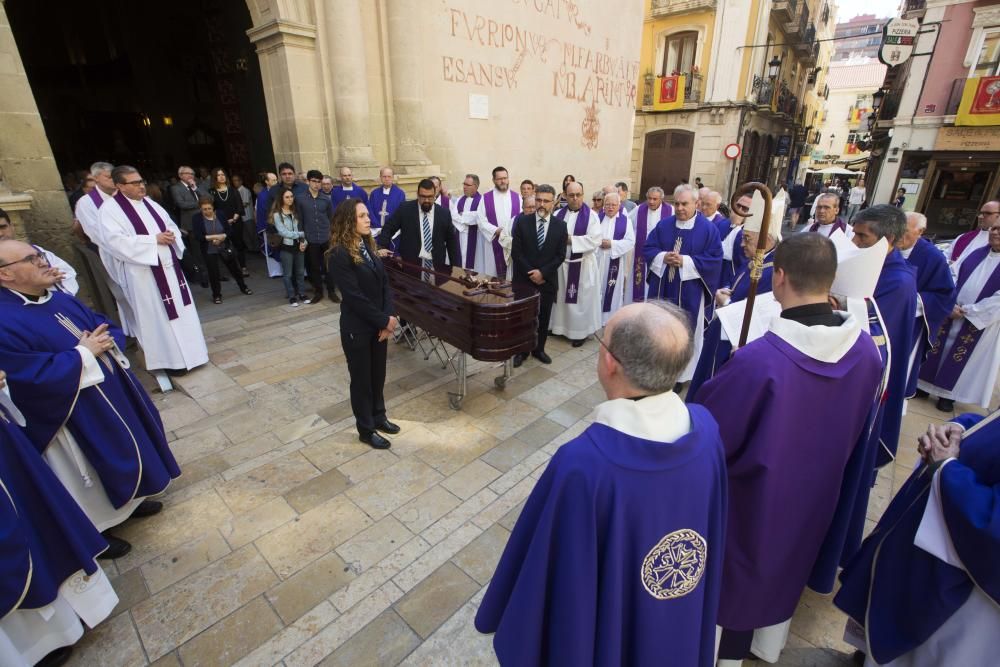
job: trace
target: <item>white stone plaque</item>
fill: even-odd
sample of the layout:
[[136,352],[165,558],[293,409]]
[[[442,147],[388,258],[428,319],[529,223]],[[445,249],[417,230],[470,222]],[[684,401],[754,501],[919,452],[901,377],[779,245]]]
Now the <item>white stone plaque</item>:
[[489,119],[489,99],[488,95],[469,93],[469,119]]

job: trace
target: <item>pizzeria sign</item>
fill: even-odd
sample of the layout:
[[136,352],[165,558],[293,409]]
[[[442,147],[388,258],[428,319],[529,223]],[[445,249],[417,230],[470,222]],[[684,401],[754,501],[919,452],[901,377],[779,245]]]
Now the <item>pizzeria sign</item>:
[[879,61],[890,67],[901,65],[909,59],[913,52],[920,25],[917,19],[904,19],[896,17],[886,23],[883,29],[882,43],[879,49],[878,55]]

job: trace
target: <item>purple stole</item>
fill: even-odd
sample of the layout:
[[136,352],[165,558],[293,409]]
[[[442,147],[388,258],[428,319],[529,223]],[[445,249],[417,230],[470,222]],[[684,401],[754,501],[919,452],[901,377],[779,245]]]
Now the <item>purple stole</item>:
[[[832,224],[835,232],[838,228],[846,234],[847,232],[847,228],[846,224],[843,219],[838,216]],[[809,230],[811,232],[818,232],[820,225],[818,222],[812,225]]]
[[950,258],[951,262],[957,260],[975,237],[977,236],[980,230],[976,229],[965,233],[959,237],[955,244],[952,255]]
[[[467,246],[464,250],[465,256],[464,268],[473,270],[479,234],[478,228],[474,231],[470,230],[468,233]],[[471,200],[472,202],[471,211],[477,211],[480,203],[483,198],[481,194],[477,193]],[[463,196],[457,201],[457,209],[459,214],[463,214],[466,201],[471,198]]]
[[[156,265],[151,267],[163,303],[170,320],[178,319],[178,315],[162,263],[158,261]],[[147,230],[134,206],[131,205],[125,196],[118,192],[113,197],[132,225],[136,235],[149,235]],[[180,288],[183,304],[189,306],[192,302],[188,287],[180,266],[180,261],[172,245],[168,246],[173,260],[173,266]],[[167,228],[164,222],[145,197],[142,202],[157,224],[160,232],[166,232]]]
[[[645,301],[646,289],[646,280],[647,266],[642,251],[648,236],[648,214],[649,208],[647,203],[643,203],[638,208],[636,219],[636,244],[634,252],[633,273],[633,302]],[[661,206],[663,210],[660,217],[661,221],[673,215],[672,206],[662,201]]]
[[[504,256],[503,248],[497,238],[492,241],[492,247],[498,276],[505,276],[507,272],[507,265]],[[491,190],[484,197],[486,216],[490,223],[499,227],[500,223],[497,219],[494,197],[495,190]],[[519,193],[510,191],[511,199],[511,217],[515,218],[520,214],[521,208],[521,203]]]
[[[603,301],[602,312],[606,313],[610,312],[613,300],[614,292],[617,286],[621,257],[610,259],[606,288]],[[615,220],[615,223],[612,239],[617,241],[623,239],[627,231],[628,219],[621,211]],[[602,212],[601,219],[605,218]]]
[[438,197],[440,201],[438,202],[440,206],[446,209],[450,209],[450,198],[445,195],[439,195]]
[[95,187],[89,192],[87,196],[91,199],[97,209],[99,210],[104,202],[104,199],[101,197],[96,184]]
[[[937,339],[921,369],[920,378],[946,390],[953,389],[963,370],[965,365],[981,338],[983,330],[976,327],[966,318],[958,332],[948,357],[942,357],[943,349],[953,320],[946,319],[939,331]],[[974,271],[990,252],[988,245],[973,251],[963,262],[960,270],[955,292],[956,296]],[[1000,266],[987,280],[977,299],[977,302],[1000,290]]]
[[[567,285],[565,295],[565,303],[577,304],[578,300],[582,253],[571,253],[568,265]],[[591,210],[584,204],[579,211],[572,236],[586,236]],[[569,209],[565,207],[557,212],[554,217],[564,220]]]

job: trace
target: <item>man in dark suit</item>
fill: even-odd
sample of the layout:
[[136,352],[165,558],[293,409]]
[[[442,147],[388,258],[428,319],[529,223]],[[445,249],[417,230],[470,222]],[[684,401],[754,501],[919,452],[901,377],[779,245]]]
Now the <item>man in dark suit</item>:
[[[544,350],[549,327],[549,321],[558,286],[558,270],[565,258],[568,236],[565,222],[552,216],[552,212],[555,205],[555,190],[550,184],[537,185],[535,197],[536,209],[534,214],[519,216],[513,224],[512,243],[513,283],[533,285],[540,295],[540,305],[537,344],[531,355],[546,365],[552,362]],[[514,366],[518,368],[523,362],[526,356],[521,354],[514,357]]]
[[184,236],[184,241],[189,252],[184,253],[182,260],[182,266],[189,279],[197,279],[203,287],[208,287],[208,275],[206,265],[206,261],[202,255],[200,244],[195,242],[192,236],[193,227],[192,222],[194,215],[200,211],[200,198],[205,197],[212,197],[206,190],[196,183],[194,170],[190,166],[182,165],[178,170],[178,183],[173,184],[168,188],[174,207],[178,212],[177,224]]
[[449,210],[435,203],[436,192],[434,184],[430,179],[424,179],[419,182],[417,190],[417,200],[404,202],[388,219],[378,237],[380,255],[385,256],[394,235],[399,230],[400,234],[397,245],[402,260],[418,264],[429,262],[436,271],[448,266],[461,266],[460,250],[457,235]]

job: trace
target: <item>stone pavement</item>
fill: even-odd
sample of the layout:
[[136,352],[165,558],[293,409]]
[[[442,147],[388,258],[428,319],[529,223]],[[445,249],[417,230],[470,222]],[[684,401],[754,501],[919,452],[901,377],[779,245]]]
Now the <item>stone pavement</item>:
[[[347,374],[338,337],[338,308],[329,302],[292,309],[283,298],[282,281],[260,278],[262,267],[254,264],[253,297],[240,296],[233,282],[223,283],[224,305],[213,305],[204,289],[197,296],[212,363],[177,380],[178,391],[153,395],[184,473],[166,492],[162,514],[126,523],[115,532],[133,543],[132,552],[105,567],[121,600],[112,617],[83,637],[71,665],[286,665],[496,665],[489,638],[474,631],[472,619],[522,505],[555,449],[588,426],[591,409],[604,398],[596,377],[596,341],[575,349],[561,338],[550,339],[551,366],[528,360],[502,392],[492,385],[500,368],[476,362],[462,411],[449,410],[446,392],[453,387],[447,370],[402,346],[390,344],[387,396],[390,417],[403,427],[389,451],[374,451],[357,441],[348,401]],[[844,619],[826,597],[806,592],[800,603],[781,665],[849,665],[849,648],[841,641]],[[899,460],[881,473],[869,510],[869,527],[915,464],[915,437],[943,416],[928,401],[910,401]]]

